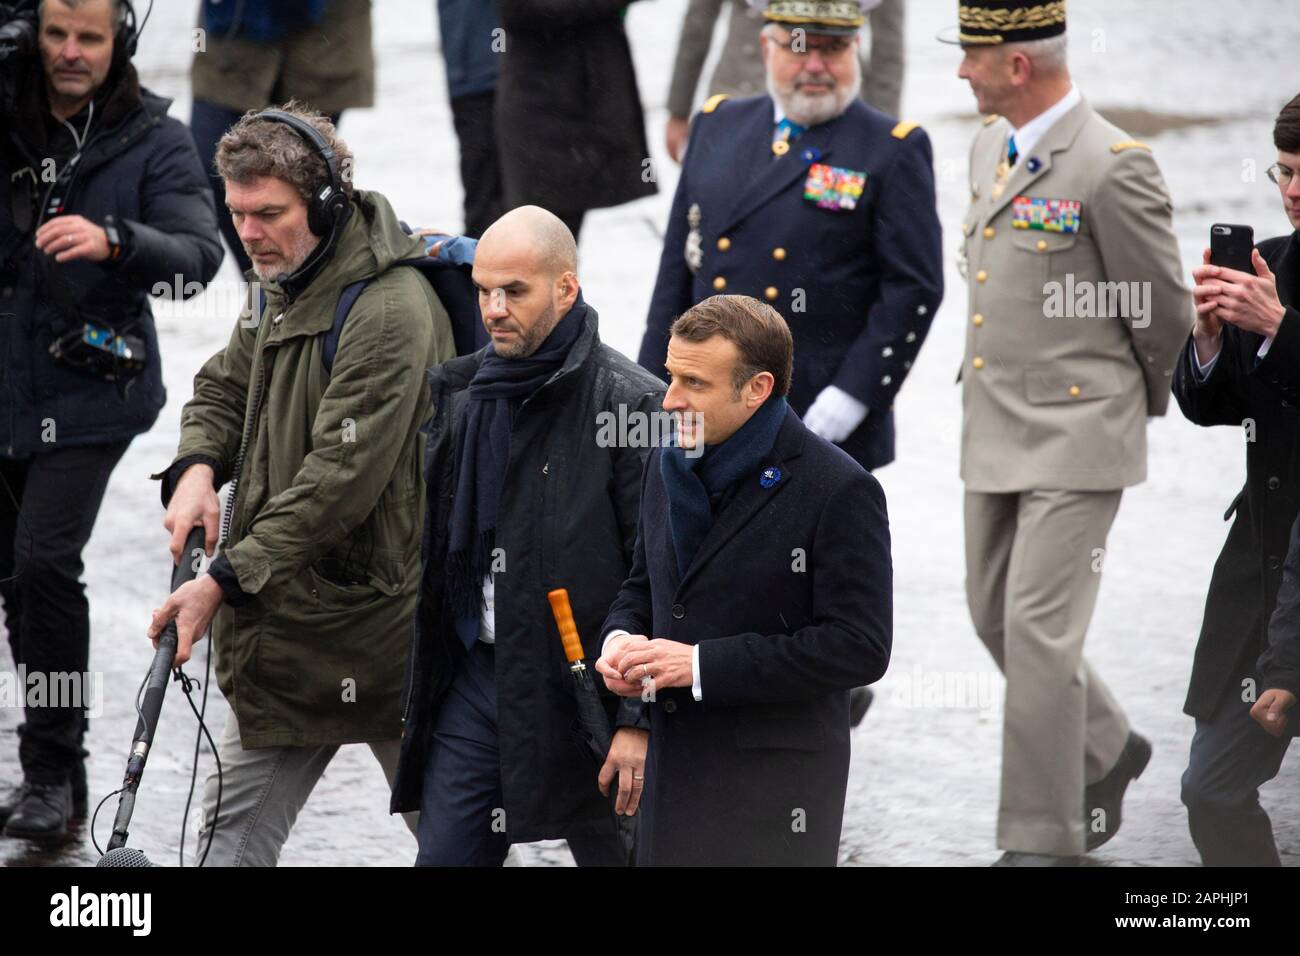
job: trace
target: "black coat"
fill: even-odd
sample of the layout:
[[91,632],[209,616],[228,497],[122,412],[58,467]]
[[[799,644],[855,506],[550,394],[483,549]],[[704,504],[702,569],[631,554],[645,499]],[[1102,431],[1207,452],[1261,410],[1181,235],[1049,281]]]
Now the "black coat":
[[[494,542],[506,557],[505,570],[494,574],[499,747],[507,827],[512,843],[558,838],[590,826],[608,827],[610,808],[597,789],[595,760],[574,732],[576,716],[571,677],[546,595],[550,589],[567,588],[589,667],[599,658],[602,621],[630,566],[639,504],[640,478],[648,447],[601,447],[596,416],[603,411],[660,411],[664,385],[598,339],[596,312],[580,302],[575,308],[588,310],[585,326],[560,371],[520,406],[511,436],[510,455]],[[393,812],[418,809],[428,744],[439,703],[451,679],[456,656],[465,654],[443,600],[444,564],[454,483],[454,450],[465,425],[469,383],[487,350],[437,366],[429,373],[433,406],[425,468],[427,512],[422,546],[423,568],[399,767],[392,800]],[[621,726],[649,726],[640,701],[620,702],[595,679],[606,695],[611,717]]]
[[1243,680],[1255,677],[1255,660],[1266,644],[1266,628],[1276,600],[1288,544],[1288,533],[1300,507],[1300,311],[1300,233],[1261,242],[1257,248],[1277,278],[1279,296],[1288,311],[1265,359],[1256,359],[1264,337],[1225,324],[1219,357],[1205,382],[1196,383],[1192,367],[1194,344],[1190,340],[1174,371],[1173,392],[1186,418],[1202,426],[1227,425],[1240,430],[1253,422],[1254,438],[1246,443],[1246,484],[1225,512],[1224,520],[1236,516],[1213,572],[1184,711],[1194,717],[1210,720],[1225,694],[1240,694]]
[[[943,294],[941,231],[936,208],[931,146],[927,134],[854,100],[842,116],[803,132],[785,155],[774,159],[771,149],[774,117],[770,96],[725,101],[696,117],[668,223],[639,363],[662,378],[670,325],[684,310],[721,290],[768,300],[786,319],[795,341],[790,405],[802,416],[825,386],[835,385],[869,407],[868,417],[841,443],[844,449],[869,471],[891,463],[895,450],[893,405],[922,345]],[[804,193],[815,163],[864,173],[863,193],[852,209],[822,209]],[[694,212],[698,214],[700,249],[698,268],[692,271],[685,254]]]
[[[1288,556],[1284,566],[1283,579],[1277,595],[1277,602],[1268,626],[1268,644],[1258,661],[1260,677],[1259,690],[1282,688],[1300,697],[1300,518],[1292,528]],[[1296,718],[1292,717],[1288,725],[1291,735],[1300,734]]]
[[[0,312],[17,315],[0,321],[0,455],[20,456],[50,448],[119,442],[151,428],[165,400],[157,337],[149,303],[149,293],[184,299],[199,292],[218,270],[222,255],[211,189],[186,126],[166,114],[171,101],[139,89],[133,67],[106,85],[96,103],[90,134],[63,202],[63,214],[79,215],[101,226],[110,214],[119,222],[127,250],[122,259],[100,263],[80,260],[50,267],[51,277],[43,286],[32,236],[38,223],[28,212],[44,193],[44,97],[30,88],[23,101],[23,116],[4,131],[0,163]],[[54,361],[47,348],[58,334],[78,326],[84,318],[143,339],[147,367],[125,388]],[[64,309],[57,306],[47,282],[59,282],[66,291]],[[57,423],[56,443],[41,441],[46,418]]]
[[653,171],[647,167],[648,149],[633,61],[621,17],[628,0],[497,0],[497,8],[506,36],[496,91],[495,119],[506,206],[535,204],[561,214],[613,206],[656,193]]
[[879,680],[887,667],[892,641],[892,572],[885,498],[877,481],[841,450],[810,433],[793,411],[788,412],[765,467],[775,466],[781,474],[774,486],[763,488],[758,472],[734,486],[683,579],[679,579],[668,529],[668,502],[655,451],[646,468],[633,568],[601,631],[622,630],[699,646],[700,702],[689,688],[660,689],[650,707],[651,734],[639,830],[638,865],[836,864],[850,757],[848,689]]

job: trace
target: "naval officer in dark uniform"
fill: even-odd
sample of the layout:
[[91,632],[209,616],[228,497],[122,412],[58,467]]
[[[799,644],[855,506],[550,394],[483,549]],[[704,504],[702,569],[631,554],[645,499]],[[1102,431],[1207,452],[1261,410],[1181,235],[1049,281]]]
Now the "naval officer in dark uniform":
[[857,97],[861,77],[856,45],[863,17],[858,0],[831,0],[813,5],[797,0],[772,0],[765,6],[761,41],[770,95],[735,99],[713,96],[695,117],[673,205],[639,362],[662,378],[669,330],[674,319],[703,298],[722,292],[753,296],[776,307],[793,332],[795,363],[789,403],[814,433],[839,445],[869,471],[889,463],[895,455],[892,404],[914,362],[942,296],[941,238],[936,206],[930,141],[923,130],[866,106]]

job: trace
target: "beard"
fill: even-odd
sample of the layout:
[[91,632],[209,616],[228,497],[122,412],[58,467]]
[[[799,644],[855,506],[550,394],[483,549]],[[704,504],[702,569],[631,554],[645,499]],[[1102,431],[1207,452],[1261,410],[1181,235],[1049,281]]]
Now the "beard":
[[[828,72],[815,73],[801,72],[787,86],[780,86],[769,71],[767,78],[768,92],[791,121],[806,128],[817,126],[841,115],[858,95],[861,84],[861,67],[855,52],[852,56],[851,76],[841,84]],[[811,94],[802,92],[800,86],[811,83],[824,84],[830,88],[824,93]]]
[[[537,351],[558,323],[556,310],[553,304],[548,304],[535,323],[527,330],[518,329],[517,323],[512,323],[520,332],[517,342],[511,345],[493,342],[493,348],[496,355],[502,358],[516,360],[529,357]],[[504,323],[497,323],[499,328]]]
[[252,259],[252,268],[260,281],[274,281],[282,276],[295,274],[302,266],[321,240],[317,237],[304,225],[300,230],[287,238],[286,249],[267,239],[251,244],[244,244],[245,252],[252,258],[253,254],[275,254],[280,256],[280,261],[263,265]]

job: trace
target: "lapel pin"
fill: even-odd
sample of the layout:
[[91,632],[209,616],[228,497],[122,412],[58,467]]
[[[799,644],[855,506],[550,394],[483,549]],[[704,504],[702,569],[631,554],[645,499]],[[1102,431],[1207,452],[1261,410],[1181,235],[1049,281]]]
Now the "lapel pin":
[[817,163],[821,157],[820,151],[814,148],[808,148],[803,151],[802,158],[804,162],[810,164]]
[[760,478],[760,485],[765,489],[770,488],[777,484],[781,479],[782,475],[781,471],[776,466],[769,466],[762,471]]
[[1027,169],[1030,174],[1038,172],[1042,165],[1041,161],[1036,157],[1031,156],[1027,161]]

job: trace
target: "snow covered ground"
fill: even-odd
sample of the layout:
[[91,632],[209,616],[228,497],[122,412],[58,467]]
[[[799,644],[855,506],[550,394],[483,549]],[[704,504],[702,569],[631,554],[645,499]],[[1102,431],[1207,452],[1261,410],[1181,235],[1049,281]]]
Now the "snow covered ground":
[[[898,402],[898,461],[878,474],[889,497],[896,578],[895,656],[866,723],[856,732],[842,847],[846,864],[983,864],[992,862],[1000,754],[1001,678],[971,628],[964,602],[958,449],[960,396],[952,381],[963,351],[965,286],[954,267],[969,142],[979,124],[968,88],[955,75],[960,52],[932,38],[956,17],[952,0],[910,0],[903,117],[923,123],[934,143],[947,269],[947,299]],[[1178,238],[1189,270],[1215,221],[1252,223],[1259,238],[1289,231],[1278,197],[1262,171],[1274,160],[1270,131],[1277,111],[1300,87],[1295,10],[1290,0],[1147,0],[1092,0],[1070,4],[1071,64],[1076,82],[1095,106],[1207,119],[1148,137],[1175,201]],[[1086,653],[1156,749],[1151,766],[1130,791],[1122,834],[1091,858],[1099,864],[1182,865],[1197,862],[1177,793],[1193,725],[1180,711],[1210,572],[1227,530],[1220,517],[1245,476],[1240,432],[1197,429],[1174,411],[1150,427],[1150,480],[1126,494],[1111,536],[1107,567]],[[92,796],[116,788],[134,723],[132,697],[152,651],[144,635],[150,609],[161,602],[168,577],[157,485],[147,477],[172,459],[181,411],[200,363],[224,343],[234,319],[235,269],[228,259],[212,290],[183,307],[157,306],[170,400],[153,431],[137,439],[117,470],[85,559],[93,619],[92,668],[105,671],[105,714],[90,734]],[[376,0],[374,22],[379,64],[377,107],[347,113],[341,130],[356,154],[357,182],[388,195],[405,219],[454,231],[461,220],[457,157],[431,0]],[[677,170],[661,145],[669,74],[685,0],[640,0],[627,17],[661,190],[656,197],[589,216],[583,232],[580,270],[586,297],[600,310],[605,341],[633,355],[639,343]],[[385,781],[365,747],[343,748],[299,820],[282,858],[283,864],[410,864],[415,845],[397,818],[388,817]],[[132,842],[161,862],[173,863],[193,747],[193,717],[173,686],[136,813]],[[189,119],[189,33],[196,4],[165,0],[157,3],[136,57],[146,86],[174,98],[173,115]],[[1293,763],[1264,791],[1285,863],[1300,854],[1300,767]],[[0,778],[17,775],[14,710],[1,710]],[[571,864],[561,845],[523,847],[530,864]],[[53,862],[52,856],[24,856],[22,846],[3,840],[0,861]],[[91,862],[89,840],[58,861]],[[207,713],[214,735],[225,715],[219,696]],[[936,700],[933,688],[946,684],[963,693]],[[100,819],[101,844],[107,835],[115,801]],[[202,654],[187,669],[201,675]]]

